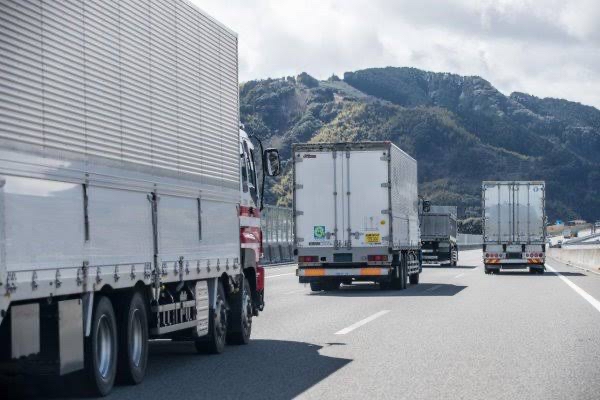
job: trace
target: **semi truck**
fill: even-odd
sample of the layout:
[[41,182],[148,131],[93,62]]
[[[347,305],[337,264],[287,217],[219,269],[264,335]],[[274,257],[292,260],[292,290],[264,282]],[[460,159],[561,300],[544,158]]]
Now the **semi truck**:
[[546,238],[545,193],[545,181],[484,181],[482,185],[483,233],[483,258],[486,274],[498,273],[502,270],[513,269],[528,269],[530,273],[544,274],[545,268]]
[[293,145],[293,197],[294,245],[298,263],[297,273],[300,283],[309,283],[312,291],[335,290],[342,284],[351,284],[356,281],[366,281],[379,282],[381,288],[405,289],[409,280],[411,284],[417,284],[422,267],[421,262],[419,223],[419,210],[420,202],[417,190],[417,162],[391,142],[359,142],[355,143],[310,143]]
[[423,263],[432,264],[448,264],[452,266],[456,266],[458,261],[457,231],[457,206],[443,206],[431,205],[429,211],[421,213],[421,234]]
[[[67,1],[1,1],[0,6],[0,99],[0,363],[3,368],[34,375],[55,376],[79,373],[86,390],[100,396],[110,393],[116,378],[135,385],[143,380],[148,362],[148,340],[158,338],[194,341],[199,352],[222,353],[225,344],[246,344],[250,339],[253,318],[264,306],[264,272],[258,262],[261,252],[260,203],[253,142],[239,127],[237,35],[185,0],[122,0],[118,2]],[[266,174],[277,175],[280,167],[277,150],[267,148],[261,156]]]

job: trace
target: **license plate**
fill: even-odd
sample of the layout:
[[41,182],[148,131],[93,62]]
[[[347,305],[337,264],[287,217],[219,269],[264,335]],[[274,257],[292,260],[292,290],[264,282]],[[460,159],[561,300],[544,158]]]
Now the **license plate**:
[[365,242],[371,244],[377,243],[381,243],[381,238],[380,233],[366,233],[365,236]]

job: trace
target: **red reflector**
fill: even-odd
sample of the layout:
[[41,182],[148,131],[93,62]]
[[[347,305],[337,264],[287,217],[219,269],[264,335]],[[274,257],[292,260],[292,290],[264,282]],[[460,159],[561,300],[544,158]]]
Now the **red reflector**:
[[298,258],[298,262],[310,263],[314,263],[318,262],[318,257],[316,256],[299,256]]
[[256,269],[256,288],[259,292],[264,290],[265,283],[265,279],[264,268],[259,266]]
[[368,257],[368,261],[371,262],[377,262],[388,261],[388,256],[386,255],[369,255]]

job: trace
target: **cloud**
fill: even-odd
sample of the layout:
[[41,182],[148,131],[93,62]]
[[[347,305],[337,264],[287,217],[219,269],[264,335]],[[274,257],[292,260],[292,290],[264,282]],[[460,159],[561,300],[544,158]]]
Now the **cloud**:
[[305,71],[319,78],[363,68],[387,66],[411,66],[428,70],[450,72],[465,75],[480,75],[507,94],[513,91],[522,91],[542,97],[559,97],[600,107],[600,2],[596,0],[572,0],[568,2],[555,0],[449,0],[442,2],[435,0],[301,0],[230,0],[190,0],[238,33],[240,46],[240,80],[245,80],[292,75]]

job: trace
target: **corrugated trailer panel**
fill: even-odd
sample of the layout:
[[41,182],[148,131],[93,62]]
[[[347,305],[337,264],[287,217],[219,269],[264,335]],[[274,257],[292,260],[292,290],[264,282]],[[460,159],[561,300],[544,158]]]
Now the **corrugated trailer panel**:
[[4,147],[14,147],[37,153],[57,155],[63,158],[106,160],[155,167],[154,173],[173,171],[198,181],[236,188],[238,184],[238,91],[237,36],[183,0],[161,1],[138,0],[108,1],[66,1],[0,1],[0,95],[4,101],[0,105],[0,139]]
[[511,243],[518,244],[545,243],[545,183],[538,181],[485,181],[482,186],[483,194],[483,213],[484,243]]
[[393,247],[396,249],[401,248],[414,247],[419,245],[420,239],[418,213],[418,201],[417,161],[396,146],[392,144],[390,147],[390,155],[391,159],[390,168],[391,194],[391,204],[393,227]]

